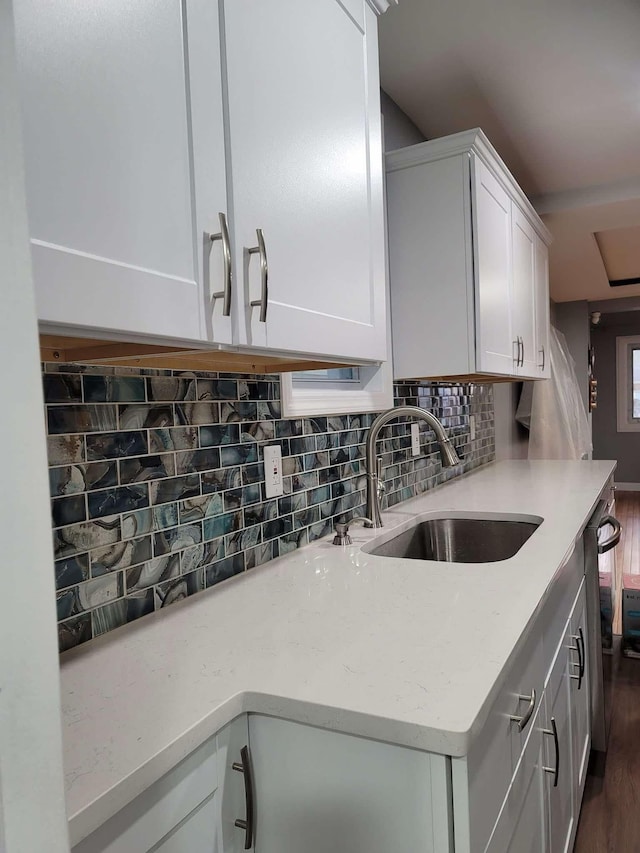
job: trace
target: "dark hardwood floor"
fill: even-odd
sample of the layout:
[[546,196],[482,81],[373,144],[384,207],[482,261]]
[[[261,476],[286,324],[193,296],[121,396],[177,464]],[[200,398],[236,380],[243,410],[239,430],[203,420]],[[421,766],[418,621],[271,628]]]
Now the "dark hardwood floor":
[[604,772],[599,767],[593,767],[587,779],[574,853],[638,853],[640,849],[640,660],[622,658],[617,647],[617,654],[608,659],[611,663],[611,689],[612,713],[608,752]]
[[[616,637],[613,656],[604,656],[605,678],[610,689],[611,723],[608,752],[604,768],[593,766],[587,779],[574,853],[640,853],[640,659],[622,658],[620,652],[620,638]],[[640,571],[640,493],[622,493],[616,497],[616,515],[623,524],[624,534],[616,553],[617,571],[619,579],[623,571]],[[620,633],[620,612],[618,603],[613,633]]]

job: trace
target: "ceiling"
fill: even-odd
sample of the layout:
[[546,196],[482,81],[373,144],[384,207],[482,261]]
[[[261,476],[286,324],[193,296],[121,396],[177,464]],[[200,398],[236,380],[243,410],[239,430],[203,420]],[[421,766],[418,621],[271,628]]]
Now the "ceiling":
[[[633,0],[438,0],[401,0],[379,19],[381,85],[429,139],[478,126],[484,130],[555,236],[550,255],[551,296],[557,301],[608,299],[640,295],[640,284],[611,288],[594,232],[640,226],[640,2]],[[633,244],[625,243],[625,269],[634,268]],[[637,273],[640,277],[640,242],[637,247]]]

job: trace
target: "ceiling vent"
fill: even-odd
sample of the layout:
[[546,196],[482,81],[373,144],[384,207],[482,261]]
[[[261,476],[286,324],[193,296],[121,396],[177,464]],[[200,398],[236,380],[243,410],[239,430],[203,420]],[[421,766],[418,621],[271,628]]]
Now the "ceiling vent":
[[603,231],[594,234],[611,287],[615,287],[640,284],[640,225]]

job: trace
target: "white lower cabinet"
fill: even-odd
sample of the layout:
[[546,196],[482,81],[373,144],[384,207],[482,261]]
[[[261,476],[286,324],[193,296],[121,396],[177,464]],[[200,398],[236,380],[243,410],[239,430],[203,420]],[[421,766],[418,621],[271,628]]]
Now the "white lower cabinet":
[[545,788],[548,813],[548,853],[564,853],[569,847],[574,821],[574,777],[572,747],[570,692],[569,683],[571,667],[570,654],[570,637],[567,626],[556,655],[545,690],[544,701],[545,719],[544,736]]
[[582,552],[578,549],[557,577],[553,590],[512,659],[502,688],[497,695],[483,728],[466,757],[451,759],[456,853],[490,853],[542,851],[546,853],[566,853],[573,849],[590,749],[590,729],[585,586],[581,574]]
[[423,853],[453,853],[451,801],[448,758],[269,717],[243,714],[74,848],[72,853],[239,853],[247,848],[259,853],[387,853],[397,850],[414,850]]
[[257,714],[241,714],[77,846],[72,853],[236,853],[249,848],[257,853],[390,853],[395,850],[426,853],[567,853],[573,847],[590,746],[589,696],[584,579],[581,575],[582,553],[578,549],[557,574],[554,586],[523,641],[515,649],[505,677],[484,725],[465,758],[452,758]]

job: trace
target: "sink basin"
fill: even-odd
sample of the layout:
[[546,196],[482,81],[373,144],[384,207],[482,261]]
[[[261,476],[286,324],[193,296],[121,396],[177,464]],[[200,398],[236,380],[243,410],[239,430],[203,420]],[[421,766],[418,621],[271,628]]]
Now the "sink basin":
[[377,556],[422,560],[470,563],[498,562],[514,556],[542,522],[542,518],[527,516],[508,517],[434,517],[419,521],[404,531],[382,543],[365,549],[368,553]]

